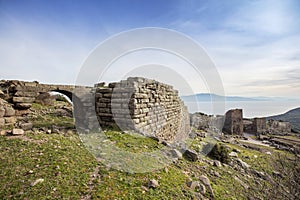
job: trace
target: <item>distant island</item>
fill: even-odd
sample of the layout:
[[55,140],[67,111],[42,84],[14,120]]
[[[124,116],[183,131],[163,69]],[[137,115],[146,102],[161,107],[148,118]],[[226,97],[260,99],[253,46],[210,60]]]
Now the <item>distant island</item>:
[[285,98],[281,97],[250,97],[232,96],[225,96],[209,93],[198,93],[198,94],[183,96],[181,96],[182,100],[186,102],[193,102],[197,101],[201,102],[220,101],[295,101],[296,99]]

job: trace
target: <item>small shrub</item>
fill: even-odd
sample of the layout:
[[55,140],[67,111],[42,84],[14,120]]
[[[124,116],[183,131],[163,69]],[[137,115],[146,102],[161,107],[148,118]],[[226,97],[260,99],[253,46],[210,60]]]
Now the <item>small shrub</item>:
[[219,143],[217,143],[211,150],[208,154],[209,157],[213,159],[218,160],[223,163],[228,163],[229,161],[229,151],[226,147],[226,146]]

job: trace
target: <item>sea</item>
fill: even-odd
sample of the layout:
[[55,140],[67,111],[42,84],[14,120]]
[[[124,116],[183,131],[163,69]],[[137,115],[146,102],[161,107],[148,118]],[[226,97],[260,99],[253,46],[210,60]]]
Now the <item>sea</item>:
[[210,115],[224,115],[225,112],[231,109],[243,109],[243,118],[265,117],[282,114],[292,109],[300,107],[300,101],[228,101],[224,103],[216,102],[184,102],[187,107],[188,107],[189,113],[201,112]]

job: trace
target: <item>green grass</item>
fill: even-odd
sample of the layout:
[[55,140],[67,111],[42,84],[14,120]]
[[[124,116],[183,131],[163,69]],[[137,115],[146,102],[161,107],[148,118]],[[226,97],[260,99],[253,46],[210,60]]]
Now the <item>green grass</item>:
[[[194,181],[199,181],[199,176],[206,175],[210,180],[216,199],[246,199],[250,196],[257,198],[266,198],[275,191],[268,182],[254,176],[249,172],[243,172],[228,166],[216,167],[210,164],[212,159],[203,156],[199,161],[191,162],[184,159],[179,160],[175,163],[168,163],[160,153],[165,147],[156,140],[133,133],[128,134],[114,129],[110,129],[100,133],[94,132],[87,134],[63,134],[27,133],[23,136],[0,136],[0,199],[80,199],[86,196],[95,199],[196,199],[195,192],[186,186],[190,179]],[[259,146],[263,151],[252,150],[232,144],[224,144],[231,150],[239,150],[238,156],[255,170],[265,172],[271,175],[274,170],[280,171],[276,158],[284,158],[283,168],[292,168],[294,164],[288,160],[293,158],[291,154],[266,147]],[[36,115],[33,118],[35,127],[48,127],[53,125],[62,126],[74,126],[72,118],[58,117],[54,115],[55,106],[42,106],[38,104],[32,104]],[[191,148],[199,152],[204,145],[211,142],[207,139],[193,138],[188,141]],[[147,189],[147,182],[152,179],[156,179],[160,183],[157,189]],[[237,177],[250,188],[246,189],[233,177]],[[45,180],[34,186],[30,186],[34,181],[41,178]],[[91,174],[98,170],[98,174],[92,179]],[[211,194],[207,191],[204,197],[211,198]],[[265,151],[271,151],[271,155],[266,154]]]
[[[1,157],[0,168],[0,191],[0,199],[12,198],[13,199],[61,199],[66,198],[77,199],[87,191],[87,183],[90,173],[96,165],[96,161],[82,145],[78,137],[74,136],[67,138],[61,135],[48,135],[44,134],[40,135],[27,134],[26,139],[2,137],[0,137],[0,153]],[[41,177],[45,181],[34,186],[30,186],[32,182]]]
[[[17,137],[0,137],[0,156],[1,160],[0,165],[0,199],[79,199],[87,195],[94,199],[195,199],[195,194],[186,185],[188,178],[197,181],[199,176],[204,175],[209,176],[215,195],[215,199],[246,199],[249,194],[254,193],[259,194],[259,188],[255,179],[247,177],[240,172],[230,167],[215,167],[205,162],[200,161],[194,162],[190,162],[184,159],[159,169],[145,173],[130,173],[105,166],[103,162],[97,162],[94,156],[84,146],[77,135],[39,134],[27,133],[27,136]],[[105,135],[108,140],[118,146],[118,148],[135,153],[155,151],[162,146],[156,140],[135,135],[130,135],[115,131],[107,131]],[[240,150],[239,156],[253,168],[260,171],[264,171],[270,173],[273,169],[272,161],[272,156],[279,152],[275,151],[270,155],[254,150],[250,150],[236,145],[227,144],[230,148]],[[159,183],[159,187],[155,189],[144,190],[150,179],[156,179]],[[92,185],[88,185],[91,180],[90,174],[98,167],[99,169],[98,176],[92,181]],[[248,189],[243,188],[241,184],[232,177],[236,176],[251,188]],[[43,177],[44,182],[40,183],[35,186],[30,186],[31,182]],[[268,189],[267,181],[259,180],[260,184]],[[208,192],[204,195],[209,198],[211,194]],[[144,164],[152,164],[145,159]],[[219,173],[219,177],[214,175],[215,172]],[[254,155],[259,156],[254,159]],[[205,157],[209,162],[209,158]],[[33,172],[29,173],[31,169]]]

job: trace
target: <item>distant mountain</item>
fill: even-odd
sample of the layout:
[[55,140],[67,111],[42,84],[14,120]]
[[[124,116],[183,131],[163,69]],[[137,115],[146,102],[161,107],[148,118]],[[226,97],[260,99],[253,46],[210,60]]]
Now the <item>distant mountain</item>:
[[193,102],[197,101],[201,102],[216,101],[268,101],[272,99],[267,97],[252,98],[235,96],[223,96],[214,94],[206,93],[201,93],[199,94],[184,96],[181,97],[183,101],[189,102]]
[[266,119],[269,119],[280,120],[290,122],[292,126],[292,129],[297,132],[300,133],[300,107],[295,109],[294,109],[287,112],[283,114],[274,116],[271,116]]

